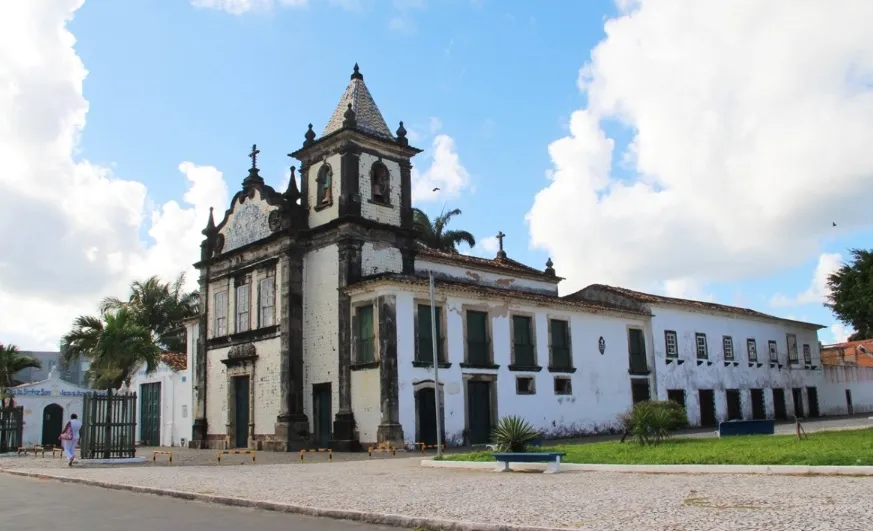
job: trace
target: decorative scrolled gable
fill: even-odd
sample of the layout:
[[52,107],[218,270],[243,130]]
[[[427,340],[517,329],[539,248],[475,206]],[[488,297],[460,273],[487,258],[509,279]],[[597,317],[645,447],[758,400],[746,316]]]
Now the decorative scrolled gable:
[[245,196],[238,196],[235,200],[230,211],[218,233],[224,237],[223,254],[258,241],[272,235],[270,219],[273,212],[278,211],[278,207],[271,205],[260,197],[260,191],[255,189],[253,198],[249,199]]

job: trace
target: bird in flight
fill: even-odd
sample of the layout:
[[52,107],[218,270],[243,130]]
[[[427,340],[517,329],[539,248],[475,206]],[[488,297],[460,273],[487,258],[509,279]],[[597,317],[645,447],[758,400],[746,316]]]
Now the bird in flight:
[[838,225],[834,222],[832,222],[832,226],[835,227]]
[[431,191],[436,192],[440,190],[440,188],[438,187],[436,187]]

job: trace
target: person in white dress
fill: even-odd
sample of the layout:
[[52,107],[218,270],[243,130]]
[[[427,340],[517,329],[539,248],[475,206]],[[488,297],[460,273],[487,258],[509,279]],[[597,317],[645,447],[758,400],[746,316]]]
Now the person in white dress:
[[61,443],[64,451],[65,457],[68,461],[68,466],[72,466],[75,455],[75,449],[78,443],[82,424],[77,415],[72,413],[70,421],[66,425],[60,437]]

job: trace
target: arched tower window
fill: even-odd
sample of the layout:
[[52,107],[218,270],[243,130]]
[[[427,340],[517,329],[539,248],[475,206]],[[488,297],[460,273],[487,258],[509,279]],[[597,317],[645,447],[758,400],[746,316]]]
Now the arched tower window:
[[324,164],[320,169],[316,181],[317,186],[316,199],[316,203],[319,205],[323,205],[332,201],[332,182],[333,174],[332,169],[329,164]]
[[382,162],[375,162],[371,168],[371,197],[373,202],[384,204],[390,204],[390,174],[388,169]]

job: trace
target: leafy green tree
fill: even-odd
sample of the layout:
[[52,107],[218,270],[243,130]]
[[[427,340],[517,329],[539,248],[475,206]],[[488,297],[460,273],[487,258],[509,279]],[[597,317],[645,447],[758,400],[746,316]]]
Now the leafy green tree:
[[831,309],[840,321],[853,327],[857,331],[848,339],[853,340],[867,339],[873,337],[873,251],[867,250],[851,249],[852,260],[828,277],[828,282],[831,292],[825,306]]
[[417,239],[420,244],[432,249],[448,252],[457,252],[457,246],[462,243],[466,243],[471,248],[475,246],[476,242],[474,237],[470,232],[462,230],[445,230],[452,218],[462,213],[461,209],[456,209],[442,213],[433,220],[421,209],[413,208],[413,225],[419,234]]
[[73,329],[61,339],[61,352],[62,362],[66,365],[84,358],[91,361],[87,376],[93,387],[103,389],[117,389],[123,384],[129,384],[131,377],[144,366],[149,373],[154,372],[159,364],[161,352],[153,340],[151,330],[139,323],[130,309],[123,307],[117,310],[106,312],[102,319],[94,316],[79,316],[74,322]]
[[7,345],[0,343],[0,397],[4,406],[7,405],[8,396],[6,389],[20,383],[14,380],[14,375],[20,371],[29,368],[34,368],[39,369],[43,366],[40,360],[28,354],[21,352],[17,346],[11,344]]
[[134,321],[150,330],[154,343],[164,352],[186,352],[186,342],[184,321],[198,314],[199,295],[197,291],[184,292],[185,273],[183,273],[172,283],[162,281],[155,275],[143,281],[136,281],[131,284],[131,293],[126,301],[113,297],[104,298],[99,307],[101,314],[126,308]]

